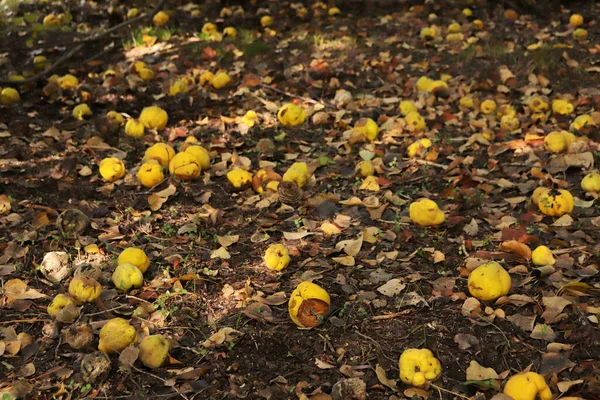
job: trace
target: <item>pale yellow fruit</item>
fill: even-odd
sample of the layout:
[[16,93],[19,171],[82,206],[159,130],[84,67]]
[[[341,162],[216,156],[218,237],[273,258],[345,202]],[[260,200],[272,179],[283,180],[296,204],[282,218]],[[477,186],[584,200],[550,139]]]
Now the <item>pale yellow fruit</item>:
[[509,396],[514,400],[535,400],[539,397],[540,400],[552,400],[553,396],[550,389],[542,376],[532,371],[516,375],[510,378],[505,385],[504,390],[504,394]]
[[175,155],[175,151],[170,145],[163,143],[157,143],[152,146],[146,150],[144,158],[146,161],[151,160],[157,160],[162,166],[166,168]]
[[213,78],[211,83],[212,85],[215,89],[220,89],[226,86],[231,82],[231,78],[229,76],[226,72],[218,72]]
[[117,264],[130,264],[135,266],[143,273],[145,273],[151,263],[145,252],[141,249],[133,247],[130,247],[123,250],[120,254],[118,258]]
[[139,343],[139,360],[147,367],[153,369],[159,368],[165,364],[169,358],[170,342],[164,335],[148,335]]
[[445,221],[445,216],[436,203],[429,199],[421,199],[411,203],[409,210],[409,216],[412,221],[423,227],[430,226],[435,226],[439,225]]
[[273,21],[272,17],[267,15],[266,15],[262,17],[261,16],[260,22],[262,27],[268,27],[272,25]]
[[20,95],[18,91],[16,89],[12,88],[4,88],[0,93],[0,103],[3,105],[8,105],[16,103],[20,101]]
[[138,138],[143,136],[145,132],[145,125],[140,121],[136,119],[129,119],[125,125],[125,132],[127,136],[135,138]]
[[594,172],[588,174],[582,179],[581,183],[581,187],[584,191],[589,193],[592,192],[600,192],[600,174]]
[[429,349],[408,348],[403,352],[399,360],[400,379],[405,383],[417,386],[423,386],[426,382],[435,380],[441,373],[441,363],[433,354]]
[[64,294],[57,294],[47,308],[47,311],[50,316],[53,317],[61,310],[70,304],[75,304],[73,298],[68,295]]
[[124,164],[120,159],[114,157],[110,157],[102,160],[99,166],[99,171],[104,180],[111,182],[115,181],[124,177],[126,172]]
[[280,271],[288,266],[291,260],[289,253],[286,247],[282,244],[272,244],[266,251],[264,256],[264,260],[267,267],[272,270]]
[[119,353],[131,344],[137,342],[137,334],[135,328],[130,325],[128,321],[122,318],[113,318],[104,325],[100,331],[98,348],[99,350],[108,354],[115,353]]
[[158,27],[163,26],[167,24],[169,20],[169,15],[163,11],[160,11],[154,15],[152,19],[154,26]]
[[277,114],[278,119],[283,125],[288,126],[295,126],[300,125],[305,122],[306,117],[306,113],[303,108],[298,106],[291,103],[288,103],[281,107]]
[[492,301],[507,294],[510,290],[511,284],[511,278],[507,271],[497,262],[491,261],[478,267],[470,273],[468,280],[468,286],[470,294],[479,300],[484,301]]
[[118,265],[112,275],[112,281],[117,289],[127,292],[133,288],[137,288],[143,286],[143,275],[139,268],[131,264],[124,264],[126,263]]
[[169,165],[169,172],[174,175],[179,179],[184,181],[193,179],[197,178],[200,174],[201,170],[200,166],[195,156],[189,153],[184,152],[180,152],[174,156]]
[[251,173],[241,168],[235,168],[227,173],[227,178],[231,185],[236,189],[240,189],[244,187],[249,186],[252,182],[253,177]]
[[75,276],[70,282],[68,290],[71,297],[81,303],[94,301],[95,299],[99,297],[102,291],[102,287],[95,279],[85,276]]
[[203,171],[210,170],[210,156],[208,151],[204,147],[197,145],[188,146],[185,150],[185,152],[193,155],[197,160],[199,165]]
[[295,182],[300,187],[304,187],[310,178],[310,173],[309,173],[307,164],[304,162],[294,162],[288,169],[284,174],[281,181],[291,181]]
[[379,130],[377,123],[373,119],[369,118],[362,118],[356,123],[354,127],[354,131],[357,131],[365,135],[366,138],[370,141],[374,141],[377,137]]
[[83,103],[76,106],[74,108],[72,112],[73,117],[79,120],[83,120],[84,118],[92,115],[92,112],[90,108],[87,104]]
[[141,122],[149,129],[161,129],[165,128],[168,122],[168,115],[166,111],[159,107],[154,106],[150,106],[143,109],[139,117],[140,122]]
[[160,163],[156,160],[147,160],[140,168],[137,174],[137,177],[142,185],[146,187],[150,188],[155,186],[164,180],[163,168]]
[[547,246],[541,245],[536,248],[532,253],[532,262],[536,265],[540,266],[549,265],[554,265],[556,261],[555,260],[553,255],[551,251]]

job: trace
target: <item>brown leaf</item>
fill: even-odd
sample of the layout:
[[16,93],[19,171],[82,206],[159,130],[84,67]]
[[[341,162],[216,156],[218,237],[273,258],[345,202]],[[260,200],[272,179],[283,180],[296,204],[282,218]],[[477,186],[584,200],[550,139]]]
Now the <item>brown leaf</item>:
[[140,351],[138,347],[131,345],[129,346],[123,350],[119,356],[119,361],[121,365],[124,365],[129,367],[133,366],[139,355],[139,351]]
[[345,240],[338,242],[335,247],[337,249],[335,250],[344,251],[347,255],[355,257],[360,251],[363,243],[362,233],[357,239],[351,240]]
[[385,370],[378,364],[377,363],[375,372],[380,383],[381,383],[387,387],[395,391],[397,391],[397,381],[389,379],[387,377]]
[[242,335],[242,332],[241,332],[229,327],[224,327],[212,335],[205,341],[201,344],[207,348],[213,348],[220,345],[224,344],[226,342],[230,342],[236,341],[238,337]]
[[537,324],[530,335],[531,338],[544,340],[549,342],[553,342],[556,338],[556,334],[550,326],[546,324]]
[[28,288],[28,285],[23,281],[19,279],[11,279],[4,284],[4,295],[6,296],[8,303],[10,303],[16,300],[45,298],[49,296],[47,296],[39,292],[34,289]]
[[479,340],[474,336],[473,335],[461,333],[454,336],[454,342],[458,344],[459,349],[464,350],[468,349],[474,346],[479,346]]
[[527,245],[515,240],[510,240],[502,243],[500,248],[514,253],[520,257],[526,260],[530,260],[532,251]]
[[492,368],[488,368],[484,367],[474,360],[472,360],[469,366],[466,371],[466,379],[476,381],[483,381],[491,379],[499,379],[498,373]]
[[272,323],[276,321],[273,315],[272,310],[269,305],[257,302],[249,303],[242,313],[250,318],[261,322],[268,323]]

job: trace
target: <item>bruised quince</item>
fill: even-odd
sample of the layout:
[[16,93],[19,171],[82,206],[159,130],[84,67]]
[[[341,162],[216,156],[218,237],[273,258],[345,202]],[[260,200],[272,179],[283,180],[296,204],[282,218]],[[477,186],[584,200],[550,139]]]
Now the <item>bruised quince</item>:
[[299,284],[292,293],[288,305],[288,309],[290,317],[297,326],[303,328],[311,328],[320,324],[329,312],[330,302],[330,297],[326,290],[311,282],[306,281]]
[[48,305],[47,310],[48,314],[52,317],[56,316],[59,311],[66,307],[70,304],[75,304],[73,298],[66,294],[61,293],[55,296],[51,303]]
[[539,373],[532,372],[521,373],[510,378],[505,385],[504,390],[504,394],[508,395],[514,400],[534,400],[538,397],[542,400],[552,400],[553,396],[551,391],[544,379]]
[[559,217],[565,214],[573,212],[574,206],[574,198],[568,190],[561,189],[557,191],[550,191],[541,196],[538,203],[539,210],[544,214],[550,216],[555,216]]
[[377,124],[373,119],[369,118],[362,118],[354,125],[354,130],[359,132],[363,134],[369,141],[374,141],[379,131],[379,128]]
[[93,301],[99,297],[102,291],[102,286],[95,279],[85,276],[75,276],[71,281],[69,285],[69,293],[71,297],[81,303],[89,302]]
[[169,340],[163,335],[151,335],[144,337],[139,345],[139,360],[147,367],[153,369],[159,368],[167,362],[169,356],[170,344]]
[[288,251],[286,247],[282,244],[272,244],[266,251],[264,257],[265,263],[268,268],[275,271],[280,271],[285,268],[289,265],[291,259]]
[[481,265],[471,272],[468,279],[468,287],[471,295],[481,301],[492,301],[507,294],[510,290],[511,284],[511,278],[507,271],[499,264],[493,260],[488,263]]
[[412,128],[415,132],[419,132],[425,129],[426,127],[426,123],[424,118],[418,112],[414,111],[413,112],[409,112],[405,117],[406,124]]
[[277,116],[279,120],[283,125],[288,126],[296,126],[300,125],[305,122],[306,117],[306,113],[303,108],[292,103],[288,103],[279,109]]
[[421,199],[411,203],[409,210],[409,214],[411,221],[423,227],[430,226],[435,226],[439,225],[445,221],[445,216],[436,203],[429,199]]
[[534,190],[534,191],[531,197],[532,202],[534,205],[538,205],[541,198],[547,194],[551,189],[544,187],[539,187]]
[[573,113],[574,109],[574,105],[569,102],[565,100],[561,99],[556,99],[552,101],[552,110],[554,114],[567,115]]
[[144,274],[150,265],[150,261],[145,252],[141,249],[133,247],[130,247],[123,250],[120,254],[117,261],[118,265],[124,264],[128,264],[133,265],[139,269]]
[[405,383],[416,386],[421,386],[428,382],[435,380],[441,373],[441,366],[440,362],[429,349],[422,349],[410,348],[403,352],[399,360],[400,379]]
[[121,352],[123,350],[128,346],[137,341],[137,334],[135,328],[130,325],[128,321],[122,318],[113,318],[106,323],[102,328],[99,335],[100,336],[98,348],[99,350],[108,354]]
[[241,189],[246,187],[252,184],[253,177],[251,173],[241,168],[235,168],[227,173],[227,179],[235,189]]

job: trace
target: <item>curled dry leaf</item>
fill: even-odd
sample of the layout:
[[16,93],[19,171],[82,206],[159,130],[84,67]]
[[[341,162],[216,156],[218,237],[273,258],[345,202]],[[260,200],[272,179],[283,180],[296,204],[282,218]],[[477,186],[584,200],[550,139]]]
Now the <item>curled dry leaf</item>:
[[530,260],[532,251],[527,245],[516,240],[509,240],[502,243],[501,246],[502,249],[512,252],[518,256],[526,260]]
[[487,368],[481,365],[476,361],[472,360],[469,366],[466,371],[466,379],[476,381],[484,381],[490,379],[499,379],[498,373],[492,368]]
[[212,348],[231,342],[235,342],[243,333],[232,328],[228,327],[224,327],[212,335],[205,341],[201,344],[207,348]]

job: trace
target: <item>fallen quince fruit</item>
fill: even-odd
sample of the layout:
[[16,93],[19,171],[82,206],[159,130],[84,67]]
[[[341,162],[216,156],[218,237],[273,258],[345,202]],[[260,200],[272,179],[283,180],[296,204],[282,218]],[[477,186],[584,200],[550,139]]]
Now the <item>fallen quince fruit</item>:
[[316,326],[323,322],[324,318],[328,314],[330,305],[330,297],[326,290],[311,282],[306,281],[299,284],[296,289],[292,292],[288,305],[288,309],[290,317],[295,324],[302,328],[311,328]]
[[125,126],[125,131],[126,135],[135,138],[141,137],[144,135],[145,131],[145,125],[140,121],[136,119],[132,119],[128,120]]
[[540,266],[549,265],[554,265],[556,261],[551,251],[547,246],[541,245],[536,248],[532,253],[531,258],[532,256],[532,262],[536,265]]
[[169,20],[169,16],[166,12],[162,11],[160,11],[154,15],[152,19],[153,25],[159,27],[163,26],[167,24]]
[[459,101],[459,105],[466,108],[473,108],[474,106],[474,101],[472,96],[470,95],[464,95],[466,96],[462,96]]
[[509,115],[505,115],[501,117],[500,125],[502,130],[509,132],[513,132],[517,130],[518,129],[520,125],[520,121],[515,116]]
[[365,178],[369,176],[373,176],[375,172],[375,169],[372,161],[370,160],[363,160],[356,165],[355,170],[361,177]]
[[576,27],[583,25],[584,21],[584,17],[582,15],[578,14],[573,14],[570,16],[569,23],[570,25]]
[[167,144],[163,143],[157,143],[152,146],[146,150],[144,157],[145,161],[153,160],[157,160],[163,167],[167,167],[175,155],[175,152],[173,148]]
[[268,27],[272,25],[273,21],[271,16],[266,15],[262,17],[261,16],[260,23],[262,27]]
[[124,121],[125,122],[124,118],[122,114],[116,111],[108,111],[106,115],[107,118],[113,121],[119,125],[123,125]]
[[62,77],[58,78],[58,82],[60,86],[63,90],[67,90],[72,89],[78,86],[79,82],[78,78],[70,74],[67,74]]
[[179,179],[183,181],[189,180],[197,178],[200,174],[201,168],[196,157],[192,154],[185,152],[180,152],[173,157],[169,164],[169,172],[174,175]]
[[166,111],[159,107],[155,106],[150,106],[143,109],[139,117],[140,122],[141,122],[149,129],[161,129],[165,128],[168,122],[168,115]]
[[204,147],[197,145],[193,145],[186,147],[185,152],[193,155],[196,159],[202,171],[210,170],[210,156],[208,151]]
[[471,295],[481,301],[492,301],[507,294],[510,290],[511,286],[511,278],[507,271],[499,264],[493,260],[488,263],[481,265],[471,272],[468,279],[468,287]]
[[93,301],[99,297],[102,291],[102,286],[95,279],[85,276],[75,276],[71,281],[69,285],[69,293],[71,297],[81,303],[89,302]]
[[139,14],[139,9],[137,8],[132,8],[128,10],[126,15],[127,17],[127,19],[129,19],[137,17]]
[[116,288],[122,291],[128,292],[132,288],[137,288],[143,286],[143,275],[140,269],[134,265],[124,263],[126,264],[119,264],[116,268],[112,275],[112,280]]
[[588,31],[585,29],[581,28],[578,28],[573,31],[573,37],[575,40],[582,41],[587,39],[588,37]]
[[307,164],[304,162],[294,162],[288,169],[284,174],[281,181],[291,181],[296,182],[299,187],[301,188],[306,185],[310,178],[310,174],[309,173]]
[[165,364],[169,357],[170,343],[168,339],[163,335],[151,335],[144,337],[139,345],[139,360],[147,367],[153,369],[159,368]]
[[62,22],[59,17],[54,14],[49,14],[44,17],[43,21],[43,25],[46,26],[59,26],[63,23]]
[[[76,106],[74,108],[72,112],[73,117],[79,120],[84,120],[84,118],[92,115],[92,112],[90,108],[87,104],[83,103]],[[4,94],[4,89],[3,92]]]
[[411,144],[407,149],[407,154],[409,158],[414,158],[418,156],[423,156],[426,150],[430,148],[432,144],[431,140],[427,138],[422,139],[418,140]]
[[329,16],[333,16],[337,15],[341,13],[340,9],[337,7],[332,7],[328,9],[328,14]]
[[236,28],[232,27],[226,27],[223,31],[223,36],[228,37],[229,37],[234,40],[237,38],[237,32]]
[[353,129],[363,134],[370,141],[374,141],[378,135],[379,129],[378,125],[373,119],[369,118],[361,118],[355,125]]
[[98,348],[99,350],[108,354],[120,352],[133,343],[137,341],[137,334],[135,328],[130,325],[128,321],[122,318],[113,318],[106,323],[102,328],[99,335],[100,336]]
[[423,76],[418,79],[416,83],[416,87],[419,92],[429,92],[432,84],[433,80],[425,76]]
[[279,109],[277,116],[279,120],[283,125],[288,126],[297,126],[303,124],[306,118],[306,113],[303,108],[292,103],[288,103]]
[[117,265],[126,264],[130,264],[135,266],[143,273],[145,273],[151,263],[145,252],[141,249],[133,247],[130,247],[123,250],[120,254],[117,261]]
[[291,259],[288,251],[286,247],[282,244],[272,244],[266,251],[264,256],[264,260],[267,267],[272,270],[279,271],[285,268],[289,265]]
[[231,185],[236,189],[241,189],[246,187],[252,184],[253,177],[251,173],[241,168],[235,168],[227,173],[227,178]]
[[487,99],[480,104],[480,110],[483,114],[487,115],[491,114],[495,111],[497,106],[495,101],[490,99]]
[[151,159],[142,164],[137,174],[137,177],[142,185],[146,187],[150,188],[155,186],[164,180],[163,168],[160,163],[156,160]]
[[569,102],[565,100],[560,99],[556,99],[552,101],[552,110],[554,114],[567,115],[571,114],[574,110],[574,105]]
[[598,125],[596,123],[590,115],[579,115],[581,116],[576,117],[574,121],[571,123],[570,128],[571,131],[578,131],[583,128],[587,126],[594,126]]
[[359,185],[359,190],[364,190],[376,192],[380,191],[380,187],[378,178],[375,176],[367,176],[362,182],[360,186]]
[[[4,88],[0,93],[0,103],[3,105],[8,105],[16,103],[20,101],[20,95],[18,91],[16,89],[12,88]],[[73,112],[75,113],[75,109]]]
[[218,72],[213,78],[211,83],[212,85],[215,89],[220,89],[226,86],[231,82],[231,78],[229,76],[226,72]]
[[258,119],[257,113],[252,110],[250,110],[245,113],[245,115],[241,118],[241,122],[246,124],[250,127],[253,127]]
[[189,90],[188,83],[187,79],[178,79],[170,85],[169,92],[169,96],[175,96],[182,93],[187,93]]
[[538,112],[544,112],[548,110],[549,108],[549,104],[541,98],[537,96],[536,96],[531,99],[530,100],[528,105],[531,111],[535,113]]
[[533,372],[527,372],[525,373],[516,375],[510,378],[505,385],[504,390],[504,394],[508,395],[514,400],[535,400],[538,396],[542,400],[552,400],[553,396],[551,391],[544,379],[540,374]]
[[574,198],[568,190],[561,189],[557,191],[548,191],[540,197],[538,204],[539,210],[544,214],[548,216],[555,216],[559,217],[565,214],[573,212],[574,206]]
[[424,118],[417,111],[414,111],[410,112],[405,116],[405,120],[408,126],[412,127],[412,128],[415,132],[419,132],[425,129],[426,127],[426,123]]
[[589,193],[592,192],[600,192],[600,174],[596,173],[597,172],[593,172],[588,174],[582,179],[581,183],[581,187],[584,191]]
[[57,294],[47,308],[47,312],[51,317],[55,317],[57,313],[70,304],[75,304],[73,298],[66,294]]
[[412,348],[404,351],[399,360],[400,378],[404,383],[416,386],[421,386],[428,382],[435,380],[441,373],[441,366],[440,362],[429,349],[420,349]]
[[433,27],[426,27],[428,26],[421,28],[420,34],[420,38],[424,40],[432,40],[436,37],[437,33],[437,30]]
[[119,159],[114,157],[110,157],[102,160],[99,166],[99,171],[104,180],[111,182],[115,181],[122,178],[125,174],[125,168],[124,163]]
[[201,73],[199,77],[199,82],[200,86],[204,86],[206,84],[211,84],[214,78],[214,74],[213,73],[209,71],[204,71],[206,72]]
[[445,216],[436,203],[429,199],[421,199],[411,203],[409,210],[409,214],[411,221],[423,227],[439,225],[445,221]]
[[151,69],[147,68],[143,68],[139,70],[138,74],[140,78],[144,81],[149,81],[153,79],[155,75],[154,71]]
[[558,131],[550,132],[544,139],[544,145],[545,149],[549,151],[554,153],[558,153],[566,151],[572,143],[576,141],[576,137],[572,132],[564,131]]
[[205,23],[202,28],[202,33],[206,34],[207,35],[211,35],[217,32],[217,25],[213,23],[207,22],[209,23]]
[[551,189],[544,187],[539,187],[534,190],[534,191],[531,197],[532,202],[534,205],[538,205],[541,198],[551,191]]
[[410,113],[413,112],[417,112],[418,110],[417,106],[412,101],[408,100],[404,100],[400,102],[399,108],[402,115],[405,116]]

